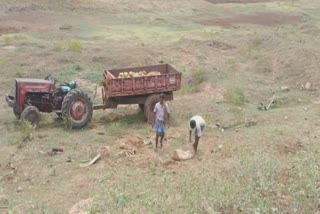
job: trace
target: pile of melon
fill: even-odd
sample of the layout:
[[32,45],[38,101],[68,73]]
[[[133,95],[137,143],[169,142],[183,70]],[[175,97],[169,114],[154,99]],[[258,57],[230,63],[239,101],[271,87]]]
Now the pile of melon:
[[160,75],[161,73],[157,71],[152,71],[148,73],[146,71],[142,71],[136,72],[131,71],[129,72],[123,72],[119,73],[118,77],[116,78],[127,78],[138,77],[151,76]]

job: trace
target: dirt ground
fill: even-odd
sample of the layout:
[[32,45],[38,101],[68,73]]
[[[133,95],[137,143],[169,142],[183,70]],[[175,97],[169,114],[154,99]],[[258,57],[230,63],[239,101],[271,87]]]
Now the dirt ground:
[[[162,62],[169,63],[182,73],[183,80],[181,89],[174,93],[174,100],[169,103],[172,112],[170,126],[163,149],[154,150],[154,131],[145,121],[143,114],[136,105],[121,106],[116,109],[95,112],[91,123],[84,130],[69,130],[65,128],[65,123],[54,114],[42,114],[40,126],[33,132],[25,131],[3,99],[0,100],[0,213],[67,213],[80,200],[80,205],[73,208],[71,213],[76,213],[86,207],[88,213],[317,213],[319,209],[319,121],[319,64],[320,56],[318,32],[320,4],[314,1],[288,1],[210,0],[164,1],[107,0],[93,1],[79,0],[67,1],[5,1],[0,7],[0,96],[14,92],[14,78],[43,78],[50,73],[62,81],[76,80],[83,89],[93,98],[94,90],[101,80],[103,70],[155,64]],[[192,144],[188,142],[188,119],[195,114],[201,114],[208,123],[200,140],[199,151],[193,159],[186,161],[173,161],[172,156],[175,149],[192,150]],[[110,151],[90,167],[80,167],[97,155],[100,150],[107,147]],[[274,95],[275,99],[267,111],[258,107],[267,106]],[[99,89],[94,101],[100,104],[101,96]],[[62,148],[63,152],[53,152],[53,148]],[[31,133],[32,139],[26,139]]]

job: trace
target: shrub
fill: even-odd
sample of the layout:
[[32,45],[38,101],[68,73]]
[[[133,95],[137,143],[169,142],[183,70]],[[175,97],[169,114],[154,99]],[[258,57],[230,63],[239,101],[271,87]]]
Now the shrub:
[[232,88],[234,89],[229,89],[224,93],[224,97],[228,103],[238,106],[242,106],[243,105],[248,101],[242,90],[238,88]]
[[62,44],[58,42],[54,42],[52,46],[53,51],[60,52],[63,50],[63,45]]
[[79,52],[81,52],[82,47],[80,42],[78,41],[72,40],[68,42],[68,51]]
[[21,123],[21,130],[23,139],[30,140],[32,140],[34,137],[35,128],[29,121],[23,120]]

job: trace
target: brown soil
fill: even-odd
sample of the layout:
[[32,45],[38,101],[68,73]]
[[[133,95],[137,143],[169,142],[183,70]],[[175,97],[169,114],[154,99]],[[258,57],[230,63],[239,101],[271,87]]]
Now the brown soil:
[[300,142],[283,142],[285,143],[280,143],[277,147],[277,148],[281,155],[292,154],[296,154],[302,147],[302,143]]
[[246,3],[259,3],[268,2],[272,2],[275,0],[206,0],[206,1],[214,4],[218,4],[233,3],[243,4]]
[[266,26],[270,27],[275,26],[285,25],[301,21],[301,17],[297,16],[292,16],[276,13],[259,13],[261,14],[245,15],[240,15],[229,18],[222,18],[210,20],[206,20],[201,23],[204,25],[215,25],[227,28],[234,27],[235,25],[242,24],[250,24]]
[[0,18],[0,34],[6,34],[24,32],[46,32],[54,30],[56,30],[59,28],[54,27],[53,23],[56,21],[55,18],[53,18],[46,16],[40,16],[42,17],[34,16],[20,15],[18,16],[13,17],[15,18],[10,17]]

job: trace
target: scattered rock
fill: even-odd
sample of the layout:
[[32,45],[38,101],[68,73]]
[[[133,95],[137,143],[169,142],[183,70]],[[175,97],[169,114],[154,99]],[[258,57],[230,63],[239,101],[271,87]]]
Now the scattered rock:
[[309,82],[307,82],[304,87],[306,90],[311,90],[312,88],[312,84]]
[[89,210],[93,203],[93,200],[89,198],[87,199],[85,199],[80,201],[74,205],[73,205],[69,211],[69,214],[89,214],[90,212]]
[[176,149],[174,152],[172,159],[178,161],[187,160],[193,158],[194,154],[189,150],[188,151],[184,151],[180,149]]
[[308,111],[308,108],[304,107],[301,108],[305,111]]
[[52,148],[52,152],[58,154],[58,153],[62,153],[64,150],[61,148]]
[[72,26],[70,25],[62,25],[58,28],[61,30],[71,30],[72,28]]
[[66,159],[66,162],[72,162],[72,160],[70,156],[69,155]]
[[219,150],[221,150],[223,146],[220,144],[218,147]]
[[150,140],[145,140],[143,141],[144,145],[152,145],[152,140],[148,139]]
[[49,176],[55,176],[56,175],[56,171],[55,167],[51,167],[53,168],[50,168],[49,172]]
[[281,91],[288,92],[290,90],[288,86],[281,86]]
[[9,202],[8,197],[7,199],[4,195],[0,195],[0,209],[3,208],[8,208],[9,206]]
[[288,120],[288,117],[286,116],[283,118],[286,120]]
[[125,143],[123,143],[118,147],[121,149],[125,149],[126,148]]
[[20,193],[21,191],[22,193],[23,189],[20,185],[18,188],[17,186],[16,192]]

